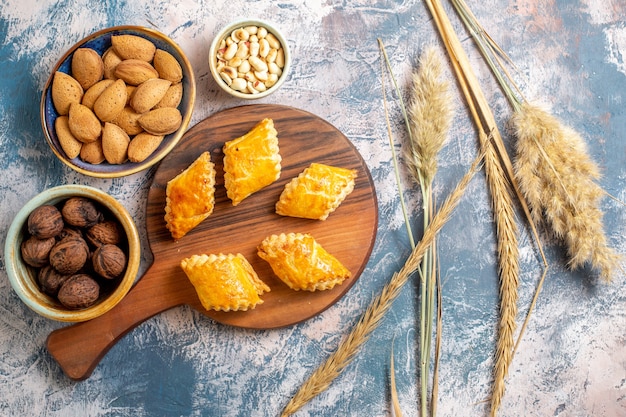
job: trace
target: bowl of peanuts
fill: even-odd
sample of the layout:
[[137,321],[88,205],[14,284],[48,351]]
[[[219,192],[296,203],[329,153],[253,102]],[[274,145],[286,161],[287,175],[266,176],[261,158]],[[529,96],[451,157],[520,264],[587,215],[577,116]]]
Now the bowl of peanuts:
[[41,99],[41,123],[45,137],[51,149],[61,162],[78,172],[92,177],[107,178],[122,177],[142,171],[156,164],[172,150],[183,136],[191,120],[196,94],[195,78],[192,66],[181,48],[169,37],[155,30],[138,26],[116,26],[97,31],[79,41],[63,54],[54,66],[44,87]]
[[212,75],[219,87],[232,96],[244,99],[258,99],[266,96],[276,91],[284,82],[288,76],[291,63],[290,51],[285,37],[274,25],[266,21],[249,19],[232,22],[217,33],[210,47],[209,54],[209,66]]

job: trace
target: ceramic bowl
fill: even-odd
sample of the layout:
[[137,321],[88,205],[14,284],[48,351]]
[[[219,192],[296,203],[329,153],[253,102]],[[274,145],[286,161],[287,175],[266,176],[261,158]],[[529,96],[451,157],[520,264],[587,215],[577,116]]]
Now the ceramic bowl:
[[[261,20],[249,19],[245,20],[239,20],[231,23],[218,32],[211,44],[209,52],[209,66],[212,76],[219,87],[232,96],[243,99],[259,99],[277,91],[288,77],[291,65],[291,55],[287,40],[276,26],[269,22]],[[264,88],[265,84],[270,85],[268,81],[262,81],[264,77],[257,73],[258,77],[254,75],[256,70],[252,64],[251,69],[247,71],[234,71],[233,68],[240,70],[238,63],[234,64],[228,55],[225,57],[227,47],[226,43],[228,38],[236,31],[251,27],[263,28],[279,42],[282,56],[284,57],[284,64],[279,72],[278,79],[270,86]],[[261,45],[261,51],[254,56],[261,57],[265,63],[274,62],[272,57],[268,60]],[[233,78],[246,81],[246,88],[242,90],[238,87],[234,88],[237,82],[233,82]],[[267,77],[271,77],[272,70],[266,70]],[[225,71],[223,67],[228,67],[229,71]],[[260,44],[260,38],[264,35],[258,35]],[[263,83],[263,87],[256,83]],[[261,70],[257,72],[263,73],[265,71]],[[247,41],[250,45],[254,42]],[[244,56],[243,61],[248,61]],[[237,72],[237,77],[232,77]],[[246,73],[249,76],[241,76]]]
[[[98,31],[76,43],[62,56],[52,70],[49,78],[44,87],[41,102],[41,123],[45,137],[53,152],[64,164],[85,175],[102,178],[110,178],[126,176],[146,169],[157,163],[170,152],[179,141],[185,132],[191,119],[196,96],[196,86],[194,74],[191,64],[182,50],[173,40],[161,33],[151,29],[135,26],[117,26]],[[111,47],[111,36],[129,34],[143,37],[153,42],[157,48],[165,50],[174,56],[180,64],[183,71],[183,96],[178,108],[182,115],[182,123],[178,130],[166,136],[159,146],[148,158],[141,162],[135,163],[127,161],[121,164],[110,164],[105,162],[98,164],[91,164],[81,160],[80,157],[69,158],[61,147],[54,128],[55,121],[59,115],[53,106],[51,91],[52,81],[56,71],[71,74],[71,61],[74,53],[78,48],[85,47],[92,48],[101,55]]]
[[[21,300],[32,310],[45,317],[63,322],[79,322],[89,320],[103,314],[111,309],[122,300],[134,283],[140,263],[141,245],[136,226],[124,206],[109,194],[95,188],[79,185],[64,185],[45,190],[30,200],[16,215],[8,231],[5,244],[5,255],[6,271],[12,287]],[[39,288],[36,269],[28,265],[23,261],[20,248],[22,241],[29,237],[27,226],[28,217],[33,210],[45,204],[60,205],[63,201],[76,196],[88,198],[95,202],[103,213],[118,220],[125,233],[125,242],[121,245],[127,256],[127,265],[124,275],[102,286],[99,300],[90,307],[74,310],[66,308],[54,297],[48,295]]]

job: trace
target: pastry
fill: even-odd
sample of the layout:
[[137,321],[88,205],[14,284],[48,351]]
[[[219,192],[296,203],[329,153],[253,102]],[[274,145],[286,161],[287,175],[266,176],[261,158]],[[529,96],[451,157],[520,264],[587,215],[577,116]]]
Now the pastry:
[[281,170],[281,158],[279,151],[277,133],[272,119],[266,118],[260,122],[248,133],[236,139],[226,142],[223,148],[224,156],[224,181],[227,195],[231,200],[234,207],[247,197],[274,182],[279,178]]
[[276,276],[293,290],[300,290],[313,291],[330,289],[339,284],[351,276],[350,271],[337,259],[323,248],[310,234],[294,233],[284,234],[272,235],[264,239],[257,249],[259,257],[268,262]]
[[214,196],[215,188],[215,173],[214,165],[211,161],[209,152],[204,152],[186,169],[167,183],[165,215],[166,226],[174,239],[180,239],[209,216],[213,211],[215,200]]
[[353,190],[357,174],[356,170],[341,168],[317,163],[313,163],[296,177],[286,184],[275,207],[277,215],[324,220],[332,213]]
[[257,305],[263,303],[260,297],[264,292],[269,292],[270,288],[258,278],[257,274],[244,256],[239,254],[226,254],[194,255],[181,261],[180,265],[194,287],[203,306],[206,310],[227,311],[245,311],[253,308]]

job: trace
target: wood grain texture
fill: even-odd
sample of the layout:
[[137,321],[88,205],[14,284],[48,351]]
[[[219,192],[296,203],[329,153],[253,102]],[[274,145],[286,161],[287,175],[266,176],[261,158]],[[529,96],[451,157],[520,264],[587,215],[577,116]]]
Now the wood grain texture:
[[[202,121],[187,132],[179,144],[160,164],[148,193],[146,225],[154,262],[121,303],[106,314],[93,320],[56,330],[49,335],[47,345],[49,351],[70,378],[80,380],[88,377],[99,361],[114,344],[130,330],[152,316],[173,307],[187,304],[221,323],[244,328],[267,329],[291,325],[307,319],[323,311],[342,297],[356,281],[367,263],[375,241],[378,222],[377,200],[371,176],[359,153],[345,136],[330,124],[308,112],[280,105],[250,105],[224,110]],[[180,267],[180,260],[193,254],[232,253],[242,253],[249,261],[261,279],[271,287],[271,291],[263,296],[264,303],[246,312],[217,312],[204,310],[193,287]],[[267,235],[283,233],[299,232],[312,234],[323,247],[341,261],[352,272],[352,277],[331,290],[315,292],[292,291],[275,276],[268,264],[257,256],[256,247]],[[272,118],[277,129],[282,160],[281,177],[276,182],[247,198],[234,208],[223,186],[222,149],[224,142],[240,136],[252,129],[257,122],[266,117]],[[354,190],[326,221],[285,217],[275,214],[274,206],[286,183],[306,168],[312,161],[357,170]],[[167,182],[187,167],[204,151],[209,151],[217,172],[215,209],[210,217],[178,241],[173,240],[164,222],[165,193]]]

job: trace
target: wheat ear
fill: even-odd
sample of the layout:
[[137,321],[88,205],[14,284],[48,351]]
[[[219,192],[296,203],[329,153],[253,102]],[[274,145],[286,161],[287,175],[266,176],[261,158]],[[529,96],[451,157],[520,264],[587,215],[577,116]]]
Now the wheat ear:
[[393,275],[389,282],[384,286],[381,292],[370,304],[350,333],[342,342],[337,349],[309,378],[300,388],[284,409],[280,416],[285,417],[294,413],[313,398],[327,389],[334,380],[355,357],[359,349],[368,339],[372,332],[376,329],[409,278],[418,268],[426,250],[433,242],[437,234],[447,222],[460,200],[470,182],[483,160],[483,152],[475,160],[469,170],[462,178],[433,218],[429,227],[425,230],[422,238],[410,255],[401,269]]

